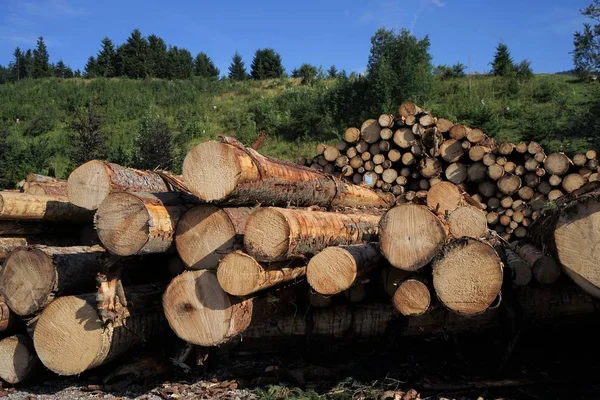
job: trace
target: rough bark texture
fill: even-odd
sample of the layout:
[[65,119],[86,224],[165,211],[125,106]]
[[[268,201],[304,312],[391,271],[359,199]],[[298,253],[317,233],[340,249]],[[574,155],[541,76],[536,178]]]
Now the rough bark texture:
[[247,207],[229,208],[221,208],[211,205],[199,205],[187,211],[181,218],[177,226],[175,241],[178,253],[188,269],[216,269],[221,259],[229,253],[243,247],[243,236],[247,218],[256,209]]
[[347,290],[355,284],[370,271],[379,266],[380,254],[374,245],[367,244],[360,245],[329,247],[325,249],[312,258],[308,264],[306,272],[308,283],[315,291],[324,295],[332,295],[340,293]]
[[44,195],[34,195],[25,193],[11,192],[4,191],[0,193],[0,219],[7,220],[53,221],[70,222],[83,222],[90,221],[93,217],[93,213],[88,210],[78,207],[70,203],[66,198]]
[[387,207],[387,203],[375,193],[366,188],[353,185],[343,182],[339,179],[319,172],[315,170],[276,160],[263,156],[251,149],[245,148],[232,138],[224,138],[222,143],[211,141],[202,143],[191,150],[184,161],[183,168],[184,179],[190,190],[203,201],[224,202],[230,204],[248,204],[310,206],[315,205],[326,207]]
[[163,176],[156,172],[138,170],[121,166],[117,164],[96,160],[92,160],[75,169],[68,178],[68,196],[70,202],[80,207],[90,210],[96,210],[107,196],[112,193],[126,191],[155,193],[166,192],[172,189]]
[[18,334],[0,340],[0,378],[10,384],[16,384],[24,382],[33,375],[39,363],[37,356],[33,348],[33,344],[30,338],[25,335]]
[[163,253],[172,250],[176,226],[180,218],[186,211],[197,203],[197,198],[181,193],[155,193],[133,192],[129,193],[114,193],[107,196],[98,209],[94,217],[94,222],[99,239],[109,252],[121,256],[128,256],[136,254]]
[[248,219],[245,230],[244,243],[247,252],[258,260],[266,262],[278,261],[315,254],[329,246],[348,245],[371,242],[376,240],[377,228],[380,216],[363,213],[357,214],[348,214],[276,208],[270,207],[258,209]]
[[430,262],[446,241],[446,231],[439,219],[426,207],[420,205],[407,203],[399,205],[387,212],[380,222],[380,251],[394,267],[409,271],[417,270]]
[[49,182],[36,182],[26,183],[23,188],[24,193],[32,194],[37,195],[47,195],[61,197],[67,197],[67,182],[62,180],[61,181]]
[[24,316],[30,315],[40,310],[51,302],[57,294],[64,295],[94,290],[96,273],[101,272],[107,259],[105,250],[99,246],[87,247],[83,246],[63,247],[33,246],[17,248],[9,255],[0,273],[0,291],[12,311],[19,315]]
[[268,264],[262,264],[256,261],[254,258],[243,252],[238,250],[227,255],[220,261],[217,271],[217,278],[224,291],[235,296],[246,296],[265,289],[270,288],[279,284],[299,279],[305,276],[306,272],[306,262],[303,260],[297,260]]
[[123,298],[119,298],[120,305],[127,308],[128,319],[119,324],[103,323],[95,308],[95,294],[60,297],[45,308],[36,324],[34,332],[34,347],[41,361],[47,368],[60,375],[75,375],[113,360],[135,346],[143,344],[166,332],[166,323],[161,308],[160,297],[166,287],[161,284],[129,286],[124,287]]

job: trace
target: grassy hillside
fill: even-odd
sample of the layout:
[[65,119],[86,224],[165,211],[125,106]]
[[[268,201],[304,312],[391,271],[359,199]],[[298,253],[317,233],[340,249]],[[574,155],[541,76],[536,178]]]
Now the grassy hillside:
[[[66,177],[74,166],[73,155],[77,135],[71,128],[73,122],[87,118],[90,112],[100,117],[102,131],[108,136],[109,160],[135,165],[136,139],[142,118],[148,114],[158,114],[165,120],[172,133],[175,146],[173,169],[177,170],[186,151],[195,143],[224,134],[232,134],[249,145],[263,129],[271,136],[261,150],[266,154],[292,160],[299,155],[310,155],[316,142],[337,140],[347,125],[358,124],[367,117],[361,108],[361,98],[355,81],[322,80],[311,86],[304,86],[294,79],[238,82],[196,79],[179,81],[110,79],[80,80],[43,79],[0,85],[0,155],[3,167],[0,172],[0,184],[7,186],[15,183],[30,171],[46,173],[52,168],[59,177]],[[559,75],[538,75],[523,84],[513,80],[483,76],[436,82],[434,93],[424,106],[436,115],[479,127],[501,140],[535,139],[541,141],[552,150],[575,151],[594,145],[600,130],[595,119],[600,113],[600,85],[576,82],[572,77]]]

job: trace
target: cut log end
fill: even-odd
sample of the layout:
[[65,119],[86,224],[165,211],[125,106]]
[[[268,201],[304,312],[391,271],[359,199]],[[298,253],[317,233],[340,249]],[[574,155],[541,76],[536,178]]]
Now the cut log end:
[[431,295],[428,287],[421,281],[414,279],[408,279],[400,284],[394,293],[393,300],[394,307],[404,316],[417,316],[425,314],[428,311],[431,304]]
[[81,297],[71,296],[65,296],[57,299],[48,305],[37,322],[34,333],[34,345],[40,359],[47,368],[60,375],[75,375],[95,366],[97,355],[102,352],[103,327],[98,314],[94,306]]
[[427,206],[433,210],[439,215],[444,216],[450,213],[460,206],[463,202],[463,196],[459,188],[455,185],[449,182],[441,182],[431,187],[427,194]]
[[449,309],[457,313],[465,315],[474,315],[484,312],[493,302],[500,293],[503,279],[503,266],[498,255],[490,245],[474,239],[455,239],[445,246],[443,250],[433,263],[433,284],[437,295],[441,302]]
[[0,341],[0,378],[11,384],[17,384],[26,380],[34,371],[38,363],[38,360],[32,345],[30,338],[24,335],[16,335],[5,338]]
[[455,237],[467,237],[478,238],[484,235],[487,231],[487,219],[485,213],[476,207],[469,205],[459,207],[451,213],[448,219],[448,223],[451,235]]
[[92,160],[76,168],[69,176],[67,186],[68,197],[70,202],[80,207],[90,210],[94,210],[98,208],[102,202],[111,193],[111,182],[109,172],[106,168],[104,162],[96,160]]
[[246,229],[244,239],[244,244],[249,253],[254,256],[259,260],[278,260],[286,254],[288,247],[288,242],[290,235],[290,227],[287,220],[284,215],[274,208],[261,208],[253,213],[248,220],[248,229]]

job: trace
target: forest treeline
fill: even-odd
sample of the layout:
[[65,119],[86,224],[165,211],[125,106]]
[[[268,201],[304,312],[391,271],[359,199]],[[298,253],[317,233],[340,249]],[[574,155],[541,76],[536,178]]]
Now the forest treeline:
[[0,187],[12,187],[30,171],[66,177],[75,165],[96,158],[147,169],[162,168],[177,172],[186,153],[194,143],[223,134],[234,135],[248,145],[263,131],[270,135],[261,150],[267,154],[288,159],[311,154],[317,142],[337,140],[346,128],[386,112],[397,113],[397,105],[407,100],[423,105],[435,115],[480,128],[501,141],[537,140],[551,151],[571,152],[600,145],[600,85],[586,79],[599,69],[590,52],[580,51],[573,55],[577,72],[577,60],[585,60],[586,75],[534,75],[527,60],[514,61],[507,45],[501,42],[490,55],[490,74],[467,74],[464,64],[433,66],[428,37],[418,38],[409,32],[380,29],[371,37],[371,49],[364,74],[347,73],[332,66],[327,70],[308,64],[300,65],[287,77],[280,55],[274,49],[258,49],[248,69],[239,54],[234,54],[227,73],[220,73],[208,55],[200,52],[195,58],[185,49],[169,46],[154,35],[145,37],[135,29],[126,42],[116,47],[109,39],[104,39],[97,54],[89,59],[84,72],[73,71],[63,62],[50,63],[48,51],[41,37],[33,50],[16,49],[13,61],[0,72],[0,132]]

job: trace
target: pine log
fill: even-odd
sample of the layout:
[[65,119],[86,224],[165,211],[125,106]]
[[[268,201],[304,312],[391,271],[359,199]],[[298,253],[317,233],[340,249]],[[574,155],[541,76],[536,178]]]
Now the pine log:
[[337,294],[349,289],[368,273],[379,265],[380,255],[374,245],[366,244],[364,245],[340,246],[328,247],[313,257],[309,262],[306,271],[307,280],[309,284],[315,291],[324,295],[332,295]]
[[487,180],[480,183],[479,182],[478,188],[478,192],[480,193],[484,196],[489,197],[493,196],[496,192],[497,190],[497,186],[493,183]]
[[558,189],[554,189],[549,192],[547,196],[549,201],[554,201],[558,199],[563,196],[563,192],[562,191]]
[[436,128],[442,133],[448,133],[454,124],[450,121],[446,119],[440,118],[438,118],[436,122]]
[[593,296],[600,298],[600,276],[598,272],[598,261],[597,244],[600,240],[600,235],[597,228],[600,223],[600,195],[595,182],[586,193],[574,193],[557,200],[554,206],[546,209],[534,224],[529,227],[528,239],[539,246],[543,246],[562,266],[566,274],[584,290]]
[[110,193],[126,191],[156,193],[170,191],[168,186],[160,173],[149,171],[143,171],[125,167],[115,164],[96,160],[92,160],[80,166],[71,173],[68,180],[68,193],[69,201],[75,205],[90,210],[95,210]]
[[87,247],[83,246],[61,247],[35,246],[16,248],[7,258],[4,266],[0,272],[0,292],[5,298],[6,302],[12,311],[21,316],[31,315],[49,304],[57,294],[64,295],[89,291],[93,290],[96,283],[95,278],[97,273],[101,272],[107,260],[106,253],[100,246]]
[[587,158],[585,154],[575,154],[573,158],[573,164],[579,167],[583,167],[586,163],[587,162]]
[[545,255],[533,245],[527,244],[517,246],[517,253],[530,267],[534,277],[539,283],[547,285],[554,283],[560,276],[560,267],[553,258]]
[[279,284],[295,280],[304,276],[307,272],[306,262],[302,260],[288,261],[278,263],[266,264],[261,264],[252,257],[239,250],[226,255],[220,262],[217,271],[217,278],[220,285],[226,293],[236,296],[246,296],[265,289],[270,288]]
[[465,205],[457,208],[448,215],[448,222],[449,232],[454,238],[467,237],[478,238],[484,235],[487,231],[487,221],[485,213],[476,207],[469,205]]
[[425,113],[419,116],[419,124],[425,127],[428,127],[434,125],[435,121],[434,117],[430,114],[429,113]]
[[441,251],[433,261],[433,286],[438,297],[445,307],[456,313],[464,315],[475,315],[486,311],[500,293],[503,279],[503,264],[493,247],[486,243],[472,238],[452,239]]
[[24,193],[2,191],[0,194],[0,219],[7,220],[51,221],[58,222],[86,222],[92,220],[93,213],[85,209],[75,206],[68,202],[66,198],[44,195],[35,195]]
[[493,153],[489,153],[484,155],[482,161],[484,164],[485,165],[489,167],[490,166],[495,164],[496,162],[496,157]]
[[287,290],[266,293],[265,297],[254,297],[243,299],[238,299],[231,296],[222,289],[214,273],[206,270],[185,272],[174,278],[167,288],[163,298],[163,308],[168,322],[172,330],[182,339],[190,343],[203,346],[214,346],[225,343],[246,330],[252,324],[260,323],[266,319],[280,315],[294,307],[293,291]]
[[394,116],[391,114],[381,114],[378,120],[379,125],[384,128],[390,128],[394,126],[395,120]]
[[332,146],[327,146],[323,154],[325,159],[330,162],[334,162],[340,155],[340,152],[336,147]]
[[382,140],[387,141],[391,140],[393,138],[393,134],[394,132],[389,128],[383,128],[380,133],[380,136]]
[[3,296],[0,294],[0,334],[9,331],[15,322],[15,315],[11,311],[8,306]]
[[482,146],[478,145],[476,146],[472,146],[469,150],[469,158],[473,161],[479,161],[483,160],[487,153],[488,154],[491,150],[492,149]]
[[520,177],[512,174],[508,174],[503,176],[499,179],[497,184],[500,191],[505,194],[510,196],[517,192],[521,187],[522,183]]
[[365,243],[376,241],[380,216],[363,213],[359,214],[347,214],[276,208],[269,207],[259,209],[249,216],[246,225],[244,239],[244,244],[247,252],[259,261],[272,262],[315,254],[329,246],[346,245]]
[[582,187],[586,182],[585,178],[578,174],[569,174],[563,178],[562,182],[562,186],[567,193],[571,193],[578,189]]
[[525,142],[519,142],[515,147],[515,149],[518,153],[523,154],[527,153],[528,148],[528,144]]
[[367,152],[369,148],[369,144],[363,140],[360,140],[356,145],[355,147],[358,153],[362,153]]
[[553,175],[560,176],[566,174],[570,168],[571,162],[567,156],[563,153],[552,153],[545,159],[544,163],[544,167],[549,173]]
[[0,340],[0,378],[6,382],[13,385],[21,383],[27,380],[34,374],[39,362],[31,340],[27,335],[17,334]]
[[415,140],[415,136],[409,128],[403,127],[395,131],[393,138],[393,141],[398,147],[406,149],[411,147]]
[[405,316],[419,316],[425,314],[429,309],[431,305],[431,294],[427,285],[418,279],[407,279],[399,284],[393,296],[393,303],[396,310]]
[[375,172],[369,171],[370,172],[366,172],[363,176],[363,181],[367,186],[371,188],[375,187],[379,179],[377,174]]
[[320,143],[316,145],[315,149],[315,153],[319,156],[323,155],[325,150],[327,147],[328,146],[322,143]]
[[36,195],[46,195],[60,197],[67,197],[67,180],[59,180],[61,181],[47,182],[29,182],[24,185],[24,193]]
[[596,159],[597,156],[597,152],[594,150],[588,150],[585,154],[587,159],[590,160]]
[[126,256],[138,254],[160,253],[172,251],[176,226],[181,216],[190,208],[198,203],[196,198],[182,193],[170,192],[153,194],[141,192],[123,192],[109,194],[99,207],[94,217],[94,221],[99,239],[107,250],[115,255]]
[[460,189],[455,185],[449,182],[440,182],[434,186],[428,191],[426,201],[428,207],[440,216],[446,216],[463,204],[464,204],[464,198]]
[[409,102],[403,102],[399,107],[399,111],[398,113],[400,117],[406,118],[409,116],[414,116],[418,115],[422,113],[422,109],[417,106],[416,104]]
[[460,184],[466,180],[467,176],[467,167],[460,163],[452,163],[447,167],[445,171],[445,176],[447,180],[455,184]]
[[470,182],[479,182],[483,181],[486,177],[488,168],[481,162],[475,162],[468,167],[467,172],[467,177]]
[[444,141],[440,147],[440,154],[443,160],[449,163],[458,162],[463,155],[465,151],[461,144],[461,142],[453,139],[449,139]]
[[350,128],[347,128],[344,134],[344,140],[349,143],[357,143],[360,138],[360,131],[358,128],[352,127],[348,127]]
[[416,159],[413,153],[409,152],[403,154],[401,160],[402,164],[406,165],[407,166],[411,166],[415,164],[416,163]]
[[482,142],[486,137],[485,133],[479,129],[474,128],[476,129],[472,129],[467,133],[466,137],[469,142],[472,143],[476,144]]
[[449,135],[452,139],[456,140],[460,140],[466,137],[468,133],[471,129],[464,125],[455,125],[449,130]]
[[396,206],[385,214],[380,223],[380,251],[393,266],[402,270],[413,271],[417,270],[429,263],[446,241],[446,232],[440,220],[425,206],[407,203]]
[[388,155],[387,156],[390,161],[395,162],[399,161],[401,159],[402,155],[400,151],[396,149],[391,149],[388,153]]
[[248,216],[255,210],[247,207],[229,208],[221,208],[211,205],[199,205],[187,211],[180,219],[176,231],[175,240],[177,251],[187,268],[194,269],[216,269],[223,256],[243,246],[243,234]]
[[433,178],[439,176],[441,172],[442,168],[440,161],[436,158],[426,156],[421,159],[419,163],[419,170],[422,176],[426,178]]
[[122,307],[126,307],[128,316],[122,323],[103,322],[95,307],[95,294],[60,297],[45,308],[36,324],[34,332],[34,347],[41,361],[47,368],[60,375],[76,375],[111,361],[135,346],[143,344],[167,331],[165,321],[161,308],[160,297],[166,287],[161,284],[150,284],[152,285],[124,286],[124,299],[118,298]]
[[366,188],[348,184],[337,178],[306,168],[265,157],[251,149],[245,148],[232,138],[223,138],[223,142],[210,141],[199,144],[188,153],[183,165],[184,179],[190,190],[203,201],[218,201],[233,204],[246,204],[283,205],[292,204],[297,206],[348,207],[368,206],[373,207],[387,207],[386,202],[375,193]]
[[370,144],[377,142],[380,138],[380,132],[382,127],[379,124],[376,119],[370,119],[365,121],[364,121],[361,127],[361,139]]
[[528,146],[527,150],[529,154],[534,155],[537,153],[543,152],[544,151],[541,145],[536,142],[532,141],[528,144]]
[[398,177],[398,172],[394,169],[389,169],[383,170],[382,178],[384,182],[391,184],[395,182]]

